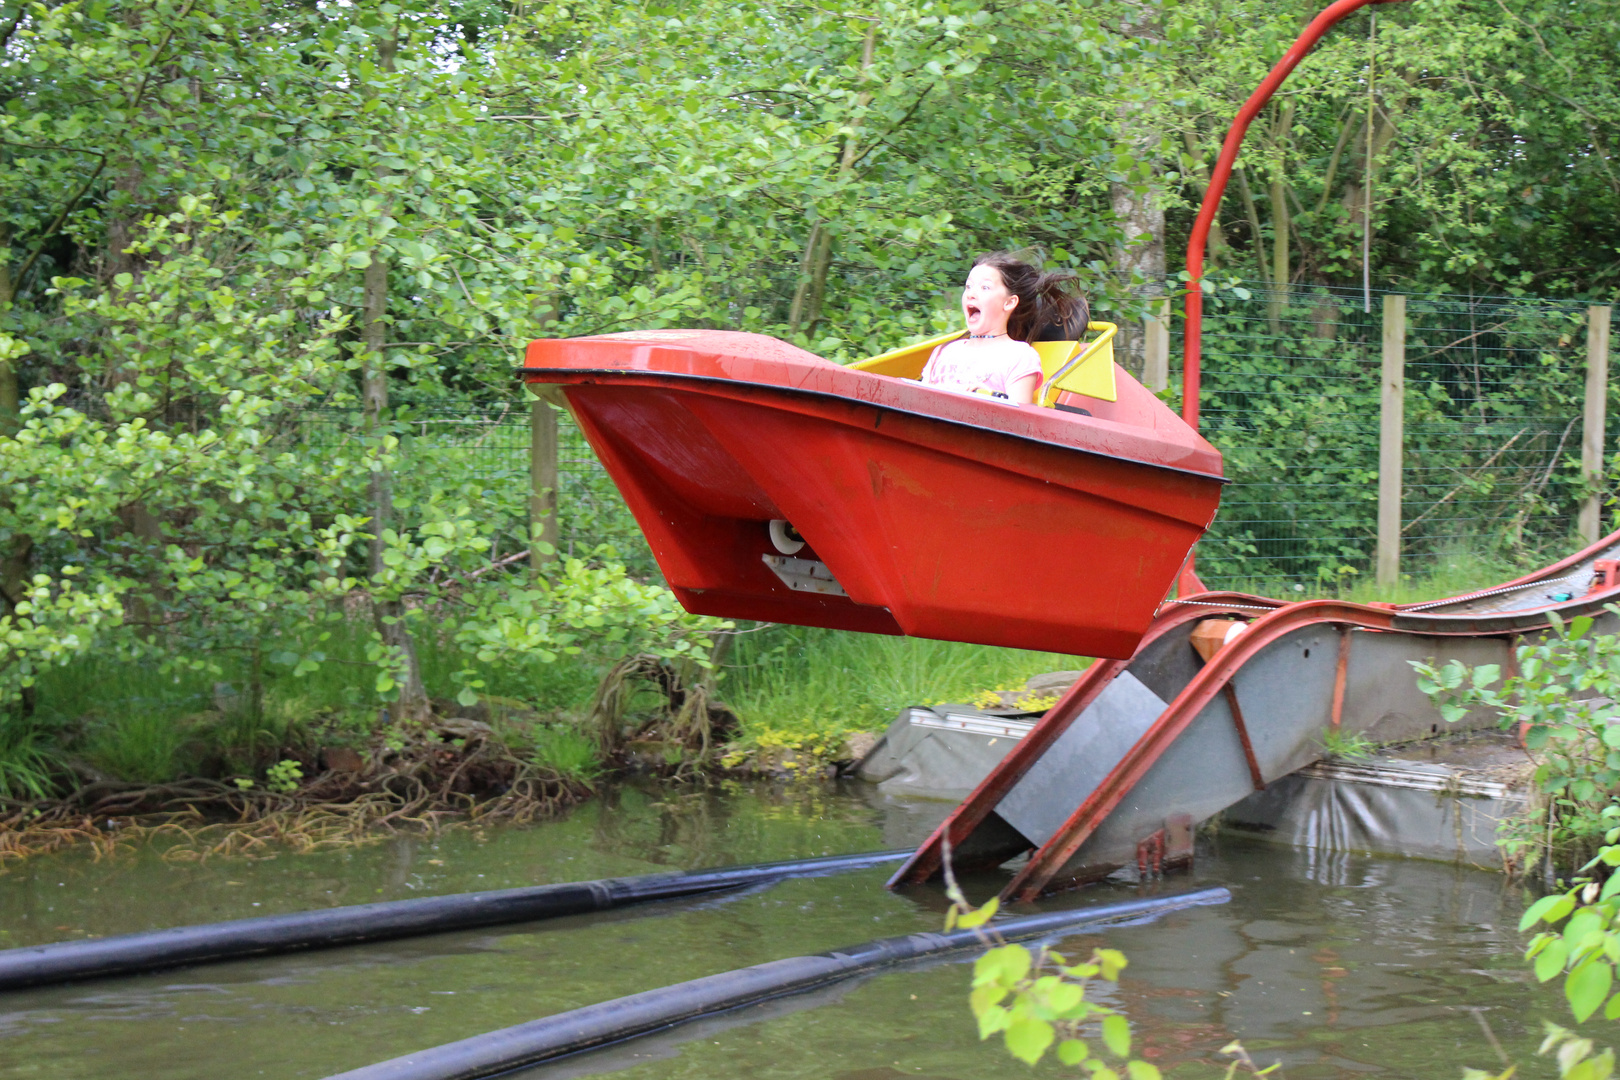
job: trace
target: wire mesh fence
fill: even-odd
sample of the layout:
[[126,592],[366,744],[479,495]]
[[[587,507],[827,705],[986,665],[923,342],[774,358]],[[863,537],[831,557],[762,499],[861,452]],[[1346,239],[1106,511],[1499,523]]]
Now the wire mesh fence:
[[[1376,545],[1383,303],[1385,293],[1373,293],[1369,311],[1360,290],[1295,287],[1253,290],[1247,299],[1221,295],[1205,306],[1203,432],[1223,453],[1230,484],[1211,534],[1200,548],[1200,574],[1211,586],[1279,593],[1328,591],[1371,570]],[[1429,576],[1446,560],[1465,556],[1538,555],[1569,545],[1580,484],[1577,456],[1585,374],[1585,305],[1574,302],[1441,295],[1409,297],[1407,307],[1402,484],[1402,573]]]
[[[1205,302],[1203,433],[1223,453],[1229,484],[1214,526],[1200,548],[1200,574],[1208,585],[1280,595],[1329,592],[1371,574],[1376,549],[1383,293],[1373,293],[1368,311],[1359,289],[1253,287],[1246,299],[1225,291]],[[1585,303],[1441,295],[1408,297],[1402,522],[1402,572],[1421,579],[1455,558],[1516,552],[1522,561],[1564,552],[1571,544],[1581,484],[1578,459],[1585,374],[1586,310]],[[529,421],[527,404],[514,403],[406,409],[394,420],[403,444],[397,491],[408,499],[434,485],[467,501],[496,526],[496,558],[527,547]],[[574,423],[559,415],[559,546],[564,556],[590,556],[606,546],[640,575],[656,575],[656,566],[632,515]],[[308,410],[303,415],[306,439],[332,439],[357,430],[355,415]],[[1179,316],[1172,319],[1170,404],[1179,406]]]
[[1406,421],[1404,439],[1402,535],[1405,558],[1420,566],[1451,551],[1487,544],[1541,550],[1569,540],[1580,495],[1579,452],[1585,377],[1586,307],[1579,303],[1447,297],[1412,298],[1408,304]]
[[[432,488],[440,492],[440,498],[461,499],[489,526],[493,542],[492,561],[528,548],[530,476],[530,422],[528,402],[498,402],[431,407],[411,406],[396,411],[390,423],[400,440],[400,464],[395,474],[395,501],[422,498]],[[645,540],[618,491],[576,425],[564,414],[558,415],[558,548],[562,558],[606,555],[621,560],[639,577],[655,576],[658,569]],[[351,410],[307,409],[300,414],[301,438],[315,447],[360,437],[360,417]]]

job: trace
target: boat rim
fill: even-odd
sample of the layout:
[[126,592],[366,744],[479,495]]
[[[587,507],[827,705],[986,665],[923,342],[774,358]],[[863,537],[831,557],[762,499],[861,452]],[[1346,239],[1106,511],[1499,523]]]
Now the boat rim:
[[[1175,473],[1224,485],[1234,482],[1229,478],[1183,467],[1107,453],[1103,451],[1052,441],[925,412],[920,412],[885,403],[850,397],[825,391],[714,376],[646,369],[562,367],[524,367],[516,369],[527,381],[541,381],[527,376],[549,373],[600,376],[649,382],[664,381],[706,383],[749,387],[761,391],[828,399],[867,406],[890,413],[916,418],[1047,447],[1053,447],[1105,460]],[[566,380],[555,380],[555,384],[563,384]]]

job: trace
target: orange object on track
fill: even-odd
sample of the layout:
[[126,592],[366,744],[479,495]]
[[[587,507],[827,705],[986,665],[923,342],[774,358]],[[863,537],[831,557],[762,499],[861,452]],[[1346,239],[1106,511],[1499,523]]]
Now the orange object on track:
[[640,524],[667,580],[686,609],[696,613],[1110,657],[1130,656],[1188,553],[1215,515],[1222,483],[1220,454],[1144,388],[1116,368],[1116,402],[1063,393],[1056,408],[1020,405],[844,367],[767,336],[713,330],[655,330],[530,343],[521,376],[528,382],[555,384]]

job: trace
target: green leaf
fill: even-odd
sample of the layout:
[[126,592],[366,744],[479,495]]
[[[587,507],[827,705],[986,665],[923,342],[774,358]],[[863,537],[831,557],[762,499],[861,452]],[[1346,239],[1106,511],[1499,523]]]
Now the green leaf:
[[1008,1051],[1015,1057],[1032,1065],[1038,1062],[1055,1039],[1055,1032],[1051,1023],[1031,1016],[1024,1016],[1010,1021],[1005,1033],[1005,1041]]
[[[1564,894],[1549,894],[1538,899],[1525,911],[1521,917],[1518,928],[1521,932],[1525,932],[1542,920],[1555,905],[1569,900]],[[1556,920],[1548,918],[1549,922]]]
[[1613,1075],[1614,1063],[1613,1049],[1605,1049],[1602,1053],[1586,1059],[1575,1065],[1563,1074],[1563,1080],[1608,1080]]
[[1028,949],[1018,944],[1009,944],[988,950],[975,963],[975,984],[985,981],[995,981],[1009,985],[1023,979],[1032,965],[1032,958]]
[[1062,1064],[1071,1066],[1078,1064],[1089,1056],[1089,1049],[1085,1043],[1077,1039],[1067,1039],[1057,1045],[1057,1057]]
[[981,1015],[987,1010],[997,1005],[1011,992],[1009,988],[999,983],[988,983],[983,985],[974,987],[970,993],[970,1006],[976,1017]]
[[1573,952],[1587,935],[1601,928],[1603,921],[1601,914],[1591,907],[1585,907],[1574,913],[1564,927],[1563,934],[1564,941],[1569,945]]
[[1094,958],[1100,967],[1103,978],[1110,981],[1117,981],[1119,974],[1128,964],[1128,959],[1121,951],[1110,949],[1097,949]]
[[994,897],[977,909],[959,915],[957,925],[964,929],[973,929],[981,926],[990,920],[999,908],[999,897]]
[[1127,1072],[1130,1080],[1161,1080],[1161,1074],[1157,1067],[1148,1062],[1140,1060],[1131,1060],[1127,1066]]
[[1053,975],[1041,979],[1038,983],[1044,994],[1046,1007],[1052,1011],[1055,1017],[1066,1018],[1082,1005],[1084,998],[1084,992],[1081,986],[1064,981]]
[[1119,1057],[1127,1057],[1130,1051],[1131,1039],[1129,1024],[1125,1017],[1117,1013],[1105,1017],[1102,1021],[1101,1030],[1104,1043],[1112,1053]]
[[1565,995],[1578,1022],[1582,1022],[1589,1018],[1608,998],[1613,982],[1613,970],[1609,962],[1603,959],[1592,959],[1580,965],[1570,974],[1565,983]]
[[1535,958],[1534,971],[1539,982],[1547,982],[1563,971],[1568,955],[1568,945],[1561,939],[1552,939]]

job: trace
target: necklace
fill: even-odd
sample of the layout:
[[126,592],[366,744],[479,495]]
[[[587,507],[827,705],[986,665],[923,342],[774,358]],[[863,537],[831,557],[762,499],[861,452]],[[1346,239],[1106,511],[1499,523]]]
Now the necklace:
[[971,339],[990,339],[1008,336],[1008,333],[994,334],[970,334],[967,336]]

